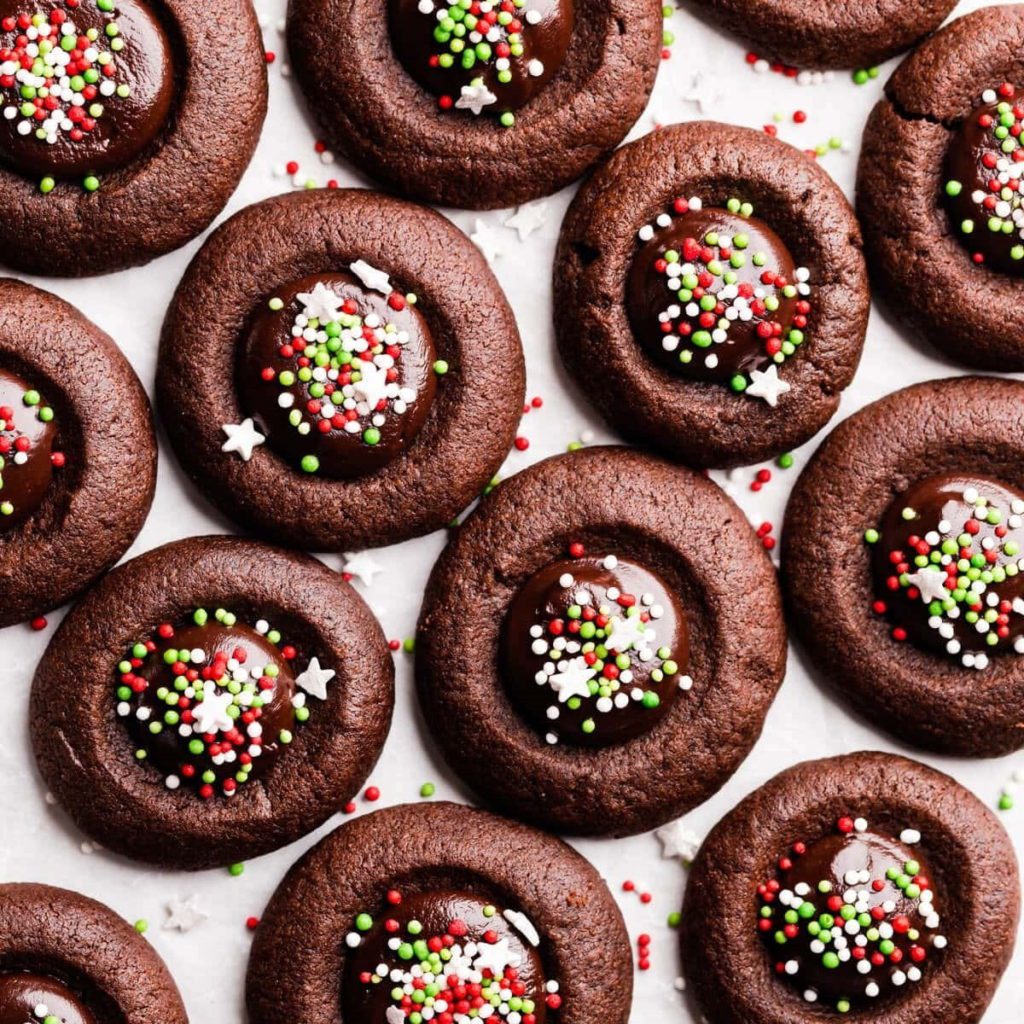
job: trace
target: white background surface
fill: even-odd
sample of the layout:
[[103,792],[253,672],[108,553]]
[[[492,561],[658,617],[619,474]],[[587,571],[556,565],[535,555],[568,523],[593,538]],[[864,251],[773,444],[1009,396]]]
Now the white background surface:
[[[0,631],[0,880],[36,880],[78,889],[111,905],[129,920],[149,919],[149,937],[167,961],[183,993],[194,1024],[244,1021],[243,980],[250,942],[244,920],[259,913],[289,864],[315,840],[315,835],[250,865],[239,879],[219,870],[193,875],[154,871],[91,848],[58,808],[48,805],[28,747],[27,706],[32,674],[60,613],[53,613],[47,631],[36,635],[25,625]],[[683,10],[670,20],[677,39],[671,60],[663,63],[650,107],[632,134],[641,135],[655,124],[707,117],[760,128],[780,112],[779,136],[805,148],[839,135],[850,150],[830,152],[822,163],[851,197],[862,125],[895,62],[883,68],[880,79],[858,88],[845,71],[826,84],[802,87],[778,74],[757,75],[744,61],[745,48]],[[589,428],[597,441],[610,439],[562,371],[553,347],[549,271],[561,218],[572,189],[547,201],[545,225],[524,243],[503,224],[510,211],[452,214],[459,226],[473,232],[477,216],[503,251],[492,264],[516,311],[527,357],[529,396],[541,395],[545,406],[526,415],[521,431],[531,442],[528,452],[512,452],[504,476],[559,451]],[[686,819],[701,836],[746,793],[797,760],[867,748],[901,750],[900,746],[855,719],[816,680],[799,651],[791,650],[787,678],[753,753],[725,788]],[[673,984],[678,973],[675,935],[666,926],[666,917],[681,901],[686,873],[675,861],[664,860],[652,834],[626,840],[581,842],[576,845],[602,870],[620,902],[633,940],[642,930],[652,934],[652,970],[635,978],[634,1019],[655,1023],[696,1021]],[[151,391],[160,323],[175,285],[200,240],[146,267],[91,281],[32,280],[71,301],[115,338]],[[293,84],[283,73],[287,55],[279,27],[286,0],[259,0],[267,47],[279,55],[270,69],[270,112],[257,155],[225,214],[293,186],[273,169],[291,159],[302,164],[301,174],[322,184],[334,176],[344,185],[366,184],[348,166],[322,164],[312,149],[315,133]],[[391,736],[370,782],[382,789],[381,805],[416,799],[422,781],[435,781],[439,796],[468,800],[468,794],[443,767],[416,712],[410,657],[397,654],[397,709]],[[875,307],[859,374],[843,399],[840,418],[901,385],[961,371],[936,353],[909,340]],[[412,635],[426,576],[445,539],[439,534],[373,553],[383,570],[369,587],[357,584],[392,638]],[[231,526],[183,486],[183,478],[162,436],[156,504],[130,555],[190,534],[231,532]],[[778,527],[789,488],[821,436],[797,452],[797,468],[780,472],[759,495],[748,490],[755,468],[716,476],[733,493],[756,525],[769,518]],[[991,805],[1015,769],[1024,768],[1024,755],[988,761],[921,758],[953,775]],[[1024,944],[984,1020],[989,1024],[1017,1022],[1024,997]],[[166,901],[195,894],[210,917],[187,936],[162,929]],[[1022,854],[1024,850],[1024,807],[1001,816]],[[620,888],[626,877],[654,895],[648,906]],[[806,124],[793,124],[796,109],[807,111]],[[958,14],[982,5],[969,0],[957,7]],[[328,556],[329,565],[340,567],[340,556]]]

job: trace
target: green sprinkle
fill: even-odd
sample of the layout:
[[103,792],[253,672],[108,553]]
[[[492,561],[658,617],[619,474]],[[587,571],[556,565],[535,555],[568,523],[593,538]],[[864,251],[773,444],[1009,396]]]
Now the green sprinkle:
[[140,935],[145,933],[148,929],[149,925],[147,919],[138,919],[134,924],[135,931]]
[[426,782],[421,785],[419,792],[420,797],[424,799],[432,797],[436,793],[436,788],[434,784],[430,782]]
[[448,373],[449,369],[449,364],[444,360],[438,360],[433,363],[433,370],[435,374],[442,376]]

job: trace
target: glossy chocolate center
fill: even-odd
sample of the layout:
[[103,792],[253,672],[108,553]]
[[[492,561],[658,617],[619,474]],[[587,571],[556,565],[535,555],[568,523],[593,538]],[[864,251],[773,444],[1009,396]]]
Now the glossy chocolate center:
[[953,474],[930,477],[914,485],[893,501],[883,516],[872,551],[872,567],[877,605],[891,619],[897,640],[907,638],[922,649],[955,657],[968,667],[985,668],[991,655],[1007,652],[1024,653],[1024,492],[988,479]]
[[612,556],[557,560],[538,571],[517,592],[508,609],[501,638],[501,669],[508,692],[521,713],[553,743],[561,741],[588,746],[602,746],[634,738],[652,727],[668,712],[679,688],[688,688],[688,631],[685,611],[664,580],[651,570]]
[[977,263],[1011,274],[1024,274],[1024,157],[1019,137],[1024,119],[1024,100],[1012,86],[986,93],[984,101],[966,117],[952,137],[947,152],[944,172],[947,207],[955,232]]
[[454,104],[456,108],[491,113],[514,111],[526,105],[557,73],[564,60],[572,35],[574,20],[573,0],[456,0],[450,3],[431,0],[388,0],[389,28],[395,53],[409,73],[425,90]]
[[41,504],[51,484],[53,469],[52,459],[56,428],[52,410],[28,383],[8,371],[0,369],[0,535],[25,521]]
[[854,828],[849,818],[840,820],[844,828],[806,845],[798,843],[780,859],[776,875],[759,888],[761,932],[774,963],[776,974],[797,988],[807,1001],[845,1012],[885,1003],[919,983],[927,966],[946,946],[930,871],[917,849],[884,833]]
[[95,1024],[95,1017],[82,1000],[63,983],[53,978],[29,972],[0,973],[0,1024]]
[[689,379],[732,384],[736,390],[743,390],[749,374],[780,362],[802,341],[808,305],[797,293],[797,266],[782,240],[764,222],[722,208],[702,207],[659,218],[658,226],[636,252],[626,283],[626,307],[634,335],[649,357],[669,371]]
[[360,914],[348,939],[342,990],[342,1019],[348,1024],[377,1024],[408,1019],[411,1013],[430,1011],[422,1020],[460,1021],[478,1018],[471,1011],[490,1004],[494,1021],[531,1017],[535,1024],[549,1020],[549,1002],[557,1006],[558,998],[549,994],[542,961],[536,944],[541,940],[532,923],[517,911],[504,911],[465,891],[439,890],[407,895],[392,891],[388,896],[401,902],[388,902],[375,920],[368,914]]
[[368,290],[347,272],[311,275],[277,289],[271,300],[256,311],[246,334],[238,384],[241,400],[275,450],[305,471],[342,479],[361,477],[385,467],[411,445],[427,417],[436,389],[434,342],[425,319],[401,293]]
[[62,178],[112,171],[127,165],[153,141],[169,116],[174,92],[174,67],[168,39],[152,8],[141,0],[84,0],[36,6],[21,0],[0,0],[0,97],[4,111],[0,123],[0,156],[10,167],[26,175]]
[[299,692],[290,662],[297,656],[264,621],[254,628],[234,620],[230,614],[199,612],[192,620],[174,627],[162,625],[152,641],[136,643],[118,669],[118,713],[137,747],[137,756],[157,768],[165,777],[170,789],[189,784],[204,797],[233,794],[239,786],[266,773],[290,741],[297,722],[306,720],[305,693]]

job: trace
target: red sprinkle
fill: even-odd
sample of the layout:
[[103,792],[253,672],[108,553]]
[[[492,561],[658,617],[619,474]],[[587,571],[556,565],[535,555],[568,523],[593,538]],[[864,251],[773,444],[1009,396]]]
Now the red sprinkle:
[[30,625],[33,630],[40,631],[46,628],[48,624],[47,619],[43,616],[37,616],[31,620]]

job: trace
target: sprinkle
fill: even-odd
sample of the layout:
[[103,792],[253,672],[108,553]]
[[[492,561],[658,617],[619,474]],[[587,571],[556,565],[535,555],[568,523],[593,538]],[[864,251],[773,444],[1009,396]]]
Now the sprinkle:
[[168,902],[166,907],[167,917],[163,925],[163,929],[183,933],[188,933],[208,918],[207,913],[200,908],[198,895],[194,894],[183,900],[175,898]]
[[474,229],[470,236],[471,240],[483,254],[488,263],[492,263],[497,258],[502,255],[504,251],[497,232],[478,216],[474,222]]
[[220,448],[224,453],[236,453],[247,463],[252,457],[254,449],[265,442],[266,437],[255,429],[253,418],[247,417],[239,424],[222,424],[222,430],[228,438]]
[[391,294],[392,288],[388,274],[375,268],[364,260],[360,259],[352,263],[349,268],[365,287],[379,292],[385,295]]
[[526,205],[518,206],[514,214],[505,219],[504,226],[517,232],[519,241],[524,241],[543,226],[546,222],[548,205],[545,201]]

